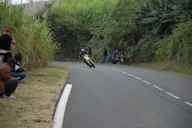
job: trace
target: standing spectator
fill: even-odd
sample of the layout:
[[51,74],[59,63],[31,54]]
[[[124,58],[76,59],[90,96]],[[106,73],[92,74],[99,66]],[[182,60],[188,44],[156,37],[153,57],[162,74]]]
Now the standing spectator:
[[117,63],[119,58],[118,53],[119,55],[119,50],[118,49],[114,49],[113,51],[112,58],[112,63],[115,64]]
[[92,50],[91,47],[88,47],[88,54],[91,58],[92,54]]
[[108,50],[105,48],[104,47],[103,56],[102,63],[105,63],[108,55]]
[[112,58],[112,54],[109,50],[108,55],[106,59],[106,62],[111,62]]

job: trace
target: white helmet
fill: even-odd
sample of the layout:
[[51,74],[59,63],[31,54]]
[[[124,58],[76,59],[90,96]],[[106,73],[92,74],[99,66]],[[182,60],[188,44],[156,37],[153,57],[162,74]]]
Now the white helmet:
[[85,48],[84,50],[82,47],[81,52],[85,52]]

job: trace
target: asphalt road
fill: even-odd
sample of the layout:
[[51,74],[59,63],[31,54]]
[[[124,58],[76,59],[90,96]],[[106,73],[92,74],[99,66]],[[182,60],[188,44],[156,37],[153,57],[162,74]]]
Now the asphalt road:
[[188,76],[177,75],[177,74],[144,69],[125,66],[99,65],[98,64],[96,70],[91,70],[82,64],[74,64],[70,63],[70,77],[69,81],[73,86],[72,92],[69,99],[64,121],[64,128],[192,128],[192,77]]

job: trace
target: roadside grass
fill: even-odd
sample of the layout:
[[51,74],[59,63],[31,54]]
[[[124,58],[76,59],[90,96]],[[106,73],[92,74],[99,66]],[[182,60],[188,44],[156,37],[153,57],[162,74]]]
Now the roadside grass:
[[152,63],[148,63],[134,64],[131,66],[141,67],[153,69],[158,70],[171,71],[176,72],[181,74],[192,75],[192,67],[189,65],[180,65],[173,62],[154,62]]
[[36,69],[28,73],[28,79],[22,84],[20,84],[16,91],[14,95],[18,98],[14,100],[12,100],[0,99],[0,127],[5,128],[51,128],[52,122],[52,115],[54,110],[54,106],[58,97],[59,92],[63,87],[65,79],[66,81],[67,75],[67,71],[68,69],[66,65],[62,67],[49,67]]

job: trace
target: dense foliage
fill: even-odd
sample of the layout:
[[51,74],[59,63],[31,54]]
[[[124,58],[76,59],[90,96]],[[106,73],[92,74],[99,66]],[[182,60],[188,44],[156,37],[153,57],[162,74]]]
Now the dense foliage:
[[79,47],[91,46],[94,50],[95,56],[101,56],[103,48],[106,47],[110,50],[114,48],[118,48],[124,51],[125,57],[127,63],[144,62],[149,62],[158,60],[161,61],[172,61],[187,64],[192,64],[190,59],[192,54],[191,26],[192,22],[192,0],[117,0],[92,0],[91,2],[87,0],[64,0],[56,3],[49,11],[49,24],[55,34],[57,41],[59,41],[63,49],[65,55],[72,57],[77,56]]
[[189,22],[182,23],[178,25],[177,26],[177,27],[171,35],[164,39],[159,41],[160,46],[159,47],[158,51],[155,53],[157,53],[157,57],[161,60],[165,59],[166,60],[177,61],[178,63],[191,65],[192,63],[192,56],[191,58],[192,52],[192,21],[187,21]]
[[1,29],[5,26],[11,26],[15,29],[13,33],[15,38],[17,42],[17,51],[19,50],[21,53],[23,57],[23,62],[25,65],[36,66],[43,65],[47,64],[50,59],[52,59],[56,48],[56,44],[52,41],[46,22],[37,20],[31,17],[24,15],[23,10],[21,7],[15,6],[16,7],[10,6],[6,6],[2,4],[0,6],[0,29]]

